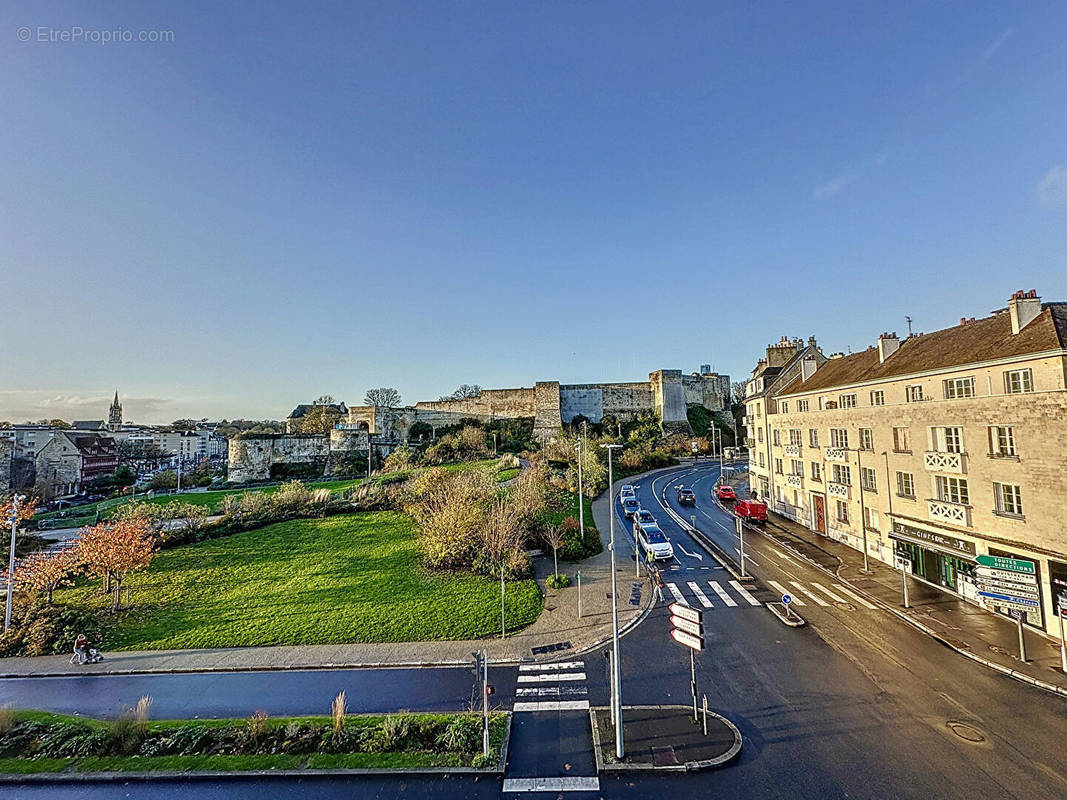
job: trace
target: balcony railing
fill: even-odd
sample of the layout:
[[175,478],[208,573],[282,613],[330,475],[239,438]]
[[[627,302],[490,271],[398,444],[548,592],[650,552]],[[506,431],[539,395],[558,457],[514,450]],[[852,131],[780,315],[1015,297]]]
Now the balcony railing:
[[846,484],[830,482],[826,484],[826,494],[846,500],[850,498],[850,486]]
[[801,446],[797,444],[787,444],[784,448],[784,452],[786,456],[799,457],[801,453]]
[[966,474],[966,463],[963,453],[935,451],[926,451],[924,455],[924,466],[927,471],[960,474]]
[[970,507],[963,505],[946,501],[928,500],[928,514],[931,519],[965,527],[971,527],[971,520]]
[[793,474],[787,476],[786,481],[787,485],[791,487],[799,489],[803,487],[803,477],[799,475],[791,475]]
[[825,460],[845,462],[848,458],[848,451],[846,448],[834,447],[826,447],[824,452]]

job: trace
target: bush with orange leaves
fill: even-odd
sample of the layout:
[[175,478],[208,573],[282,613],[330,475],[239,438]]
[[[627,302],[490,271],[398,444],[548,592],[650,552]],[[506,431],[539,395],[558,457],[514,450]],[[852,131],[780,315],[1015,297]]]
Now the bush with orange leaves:
[[155,553],[156,540],[148,520],[136,518],[102,523],[82,530],[74,550],[76,556],[85,566],[88,574],[108,578],[114,590],[114,611],[119,610],[121,589],[127,573],[148,567]]

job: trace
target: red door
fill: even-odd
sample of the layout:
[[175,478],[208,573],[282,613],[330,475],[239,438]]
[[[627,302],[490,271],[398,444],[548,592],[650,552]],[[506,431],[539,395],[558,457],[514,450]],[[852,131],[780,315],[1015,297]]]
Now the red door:
[[826,534],[825,506],[824,495],[813,494],[814,522],[816,531]]

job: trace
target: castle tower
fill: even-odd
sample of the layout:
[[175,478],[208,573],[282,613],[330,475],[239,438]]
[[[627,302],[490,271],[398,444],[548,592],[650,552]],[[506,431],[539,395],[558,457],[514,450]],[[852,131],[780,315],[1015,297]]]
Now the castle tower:
[[121,429],[122,423],[122,407],[116,390],[114,398],[109,410],[107,429],[114,431]]

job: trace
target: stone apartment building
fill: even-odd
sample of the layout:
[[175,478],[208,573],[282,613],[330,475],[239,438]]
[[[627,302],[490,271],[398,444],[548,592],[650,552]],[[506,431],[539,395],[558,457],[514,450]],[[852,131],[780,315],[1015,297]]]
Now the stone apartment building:
[[[1067,535],[1061,521],[1067,496],[1063,483],[1067,470],[1067,303],[1045,303],[1032,291],[1013,295],[1006,307],[983,319],[961,319],[959,326],[903,339],[887,333],[864,352],[825,358],[813,345],[786,340],[769,348],[746,385],[746,434],[750,448],[751,489],[777,512],[819,532],[905,570],[918,578],[1001,613],[1022,612],[1027,624],[1057,636],[1056,602],[1067,595]],[[1019,603],[987,597],[989,572],[976,559],[987,556],[1010,558],[1032,565],[1033,578],[1008,573],[999,577],[1017,583]]]
[[50,441],[36,454],[36,485],[45,499],[50,499],[78,493],[85,484],[97,478],[113,474],[119,465],[114,438],[95,433],[87,433],[72,431],[57,431]]

